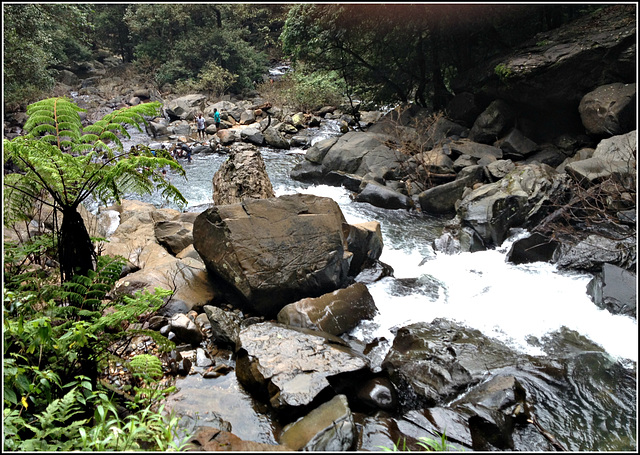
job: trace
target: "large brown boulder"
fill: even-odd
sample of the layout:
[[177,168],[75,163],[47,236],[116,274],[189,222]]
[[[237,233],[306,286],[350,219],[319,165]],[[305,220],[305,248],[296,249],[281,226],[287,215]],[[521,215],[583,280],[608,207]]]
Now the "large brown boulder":
[[579,106],[579,110],[582,122],[589,134],[600,136],[609,136],[627,133],[633,129],[637,120],[635,113],[637,105],[636,96],[636,84],[625,84],[619,82],[601,86],[586,94],[582,99]]
[[306,297],[315,297],[342,287],[346,282],[352,255],[348,250],[343,230],[344,217],[338,205],[332,199],[296,193],[275,198],[246,200],[241,203],[217,206],[204,211],[195,219],[193,232],[194,246],[210,272],[235,289],[253,311],[266,315],[275,315],[284,305]]
[[274,197],[275,193],[265,168],[265,164],[259,151],[255,150],[240,150],[232,154],[220,167],[213,177],[213,200],[216,205],[233,204],[240,202],[246,199],[264,199]]

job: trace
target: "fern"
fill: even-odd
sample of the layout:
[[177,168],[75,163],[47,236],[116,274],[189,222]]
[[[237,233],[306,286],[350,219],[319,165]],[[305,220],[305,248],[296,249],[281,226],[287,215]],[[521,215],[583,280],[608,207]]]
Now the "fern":
[[148,379],[157,380],[163,376],[162,367],[162,363],[158,357],[147,354],[140,354],[133,357],[129,363],[129,367],[133,375],[140,377],[146,380]]

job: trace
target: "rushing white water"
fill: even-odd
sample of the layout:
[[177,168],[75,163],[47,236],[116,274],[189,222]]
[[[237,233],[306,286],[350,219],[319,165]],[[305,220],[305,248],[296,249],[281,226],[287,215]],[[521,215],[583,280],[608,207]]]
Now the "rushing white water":
[[[433,251],[429,245],[417,245],[407,237],[403,247],[394,247],[385,229],[385,221],[381,220],[381,227],[385,245],[380,260],[394,268],[394,278],[386,278],[368,286],[380,313],[371,321],[365,321],[350,334],[366,341],[379,336],[392,341],[394,329],[416,322],[429,322],[436,318],[447,318],[496,338],[522,352],[534,355],[544,355],[538,342],[553,332],[565,327],[581,334],[600,346],[612,356],[637,362],[637,322],[631,317],[613,314],[596,306],[586,292],[587,284],[594,277],[590,274],[557,270],[556,266],[546,262],[518,265],[511,264],[505,260],[509,247],[519,237],[527,234],[523,231],[516,231],[499,249],[450,255]],[[369,204],[353,203],[345,189],[319,185],[295,190],[331,198],[338,202],[349,224],[370,221],[362,212]],[[426,291],[419,285],[406,294],[398,295],[396,279],[416,278],[438,289],[437,295]],[[295,192],[282,186],[276,189],[277,195]],[[402,211],[397,211],[398,216],[403,216]]]

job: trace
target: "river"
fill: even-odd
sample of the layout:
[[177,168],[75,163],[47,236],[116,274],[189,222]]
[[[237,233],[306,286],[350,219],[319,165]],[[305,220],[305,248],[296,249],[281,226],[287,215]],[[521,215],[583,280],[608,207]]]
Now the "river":
[[[539,388],[548,392],[538,397],[538,419],[570,450],[635,450],[637,413],[637,352],[638,342],[637,321],[631,317],[612,314],[596,307],[585,291],[592,274],[558,270],[553,264],[541,262],[514,266],[505,260],[510,244],[527,232],[515,229],[501,247],[488,251],[448,255],[433,250],[431,243],[440,235],[446,219],[404,210],[387,210],[352,201],[349,192],[343,188],[297,182],[289,178],[289,171],[305,157],[303,149],[277,150],[264,147],[260,149],[277,196],[299,192],[329,197],[338,202],[348,223],[376,220],[380,222],[384,243],[381,261],[393,267],[394,275],[368,286],[380,313],[372,320],[362,323],[349,334],[366,342],[379,336],[392,342],[395,329],[414,322],[445,318],[478,330],[505,343],[520,353],[536,356],[565,356],[575,352],[583,354],[570,363],[570,388],[548,385]],[[189,210],[198,210],[198,206],[212,202],[212,176],[227,157],[219,154],[195,154],[192,163],[183,162],[187,176],[186,180],[174,175],[169,176],[189,202]],[[313,142],[338,134],[337,124],[329,121],[313,131]],[[595,346],[608,354],[604,363],[601,356],[589,357]],[[157,194],[145,199],[162,206]],[[544,382],[544,378],[531,375],[531,382]],[[149,142],[149,137],[135,137],[131,140]]]

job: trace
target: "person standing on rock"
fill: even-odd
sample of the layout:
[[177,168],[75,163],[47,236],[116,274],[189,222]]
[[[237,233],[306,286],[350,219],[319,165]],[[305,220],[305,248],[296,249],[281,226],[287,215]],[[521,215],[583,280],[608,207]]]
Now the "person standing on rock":
[[216,128],[216,132],[219,131],[220,127],[220,121],[221,123],[220,116],[220,112],[218,112],[217,108],[214,108],[214,121]]
[[201,112],[196,119],[197,125],[197,138],[206,139],[205,130],[205,120]]

